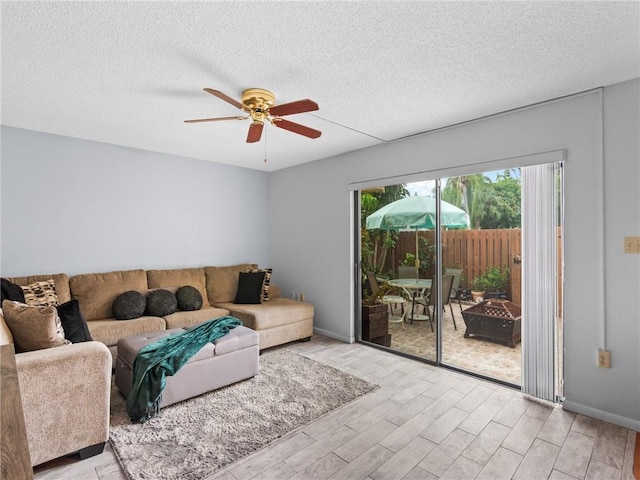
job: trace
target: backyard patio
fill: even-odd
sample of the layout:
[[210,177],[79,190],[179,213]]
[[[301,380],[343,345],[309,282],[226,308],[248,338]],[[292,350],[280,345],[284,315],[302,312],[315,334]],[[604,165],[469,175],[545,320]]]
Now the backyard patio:
[[[503,343],[477,337],[464,338],[465,325],[461,312],[461,308],[456,302],[452,305],[458,329],[455,331],[449,308],[445,308],[445,313],[443,319],[443,363],[452,366],[518,385],[521,381],[521,342],[517,343],[514,349]],[[400,323],[389,323],[389,331],[391,338],[390,349],[428,359],[435,360],[435,333],[431,331],[429,321],[415,321],[411,324],[408,320],[404,325]],[[462,309],[470,308],[472,304],[463,304]]]

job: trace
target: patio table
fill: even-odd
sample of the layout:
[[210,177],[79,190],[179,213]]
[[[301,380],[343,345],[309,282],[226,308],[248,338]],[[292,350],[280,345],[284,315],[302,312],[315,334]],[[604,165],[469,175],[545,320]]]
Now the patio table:
[[[412,302],[410,310],[411,314],[410,320],[424,321],[430,318],[426,315],[415,314],[414,309],[418,293],[423,296],[426,290],[430,290],[432,281],[431,279],[414,279],[404,278],[402,279],[394,279],[387,281],[390,286],[402,288],[405,293],[410,297]],[[404,321],[409,309],[405,309],[402,319]]]

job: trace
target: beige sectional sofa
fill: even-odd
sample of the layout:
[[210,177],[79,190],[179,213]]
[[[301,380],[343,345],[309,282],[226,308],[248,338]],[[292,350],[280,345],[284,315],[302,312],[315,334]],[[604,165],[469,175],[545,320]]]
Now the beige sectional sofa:
[[[242,264],[233,266],[154,270],[134,270],[84,274],[68,277],[65,273],[8,278],[12,282],[23,286],[53,278],[59,305],[76,298],[94,341],[15,354],[32,466],[79,450],[82,457],[100,453],[108,438],[111,374],[117,356],[116,345],[124,337],[195,325],[204,321],[228,315],[235,316],[258,333],[260,350],[292,341],[309,339],[313,332],[314,305],[280,297],[279,289],[273,284],[270,288],[270,300],[254,305],[237,305],[233,303],[238,287],[239,272],[257,268],[255,264]],[[160,288],[172,289],[190,284],[199,290],[203,298],[203,308],[195,311],[179,311],[164,317],[145,316],[131,320],[117,320],[112,316],[111,307],[114,300],[119,294],[129,290],[145,291]],[[0,312],[0,344],[12,343],[13,339]]]
[[[270,286],[270,300],[256,305],[238,305],[233,303],[237,292],[239,272],[259,268],[254,264],[239,264],[231,266],[212,266],[192,268],[153,270],[132,270],[82,274],[69,277],[63,273],[52,275],[42,275],[8,278],[11,282],[21,285],[27,285],[33,282],[53,278],[60,303],[68,301],[73,297],[78,300],[82,314],[87,322],[92,338],[107,345],[111,351],[115,362],[117,341],[124,337],[174,328],[189,327],[205,321],[227,315],[235,316],[243,321],[244,325],[259,332],[261,350],[293,341],[309,339],[313,333],[314,306],[310,304],[281,297],[279,288],[275,285]],[[131,320],[118,320],[112,317],[111,306],[117,295],[129,290],[144,291],[160,288],[173,289],[189,284],[198,289],[203,298],[203,308],[195,311],[179,311],[164,317],[145,316]]]

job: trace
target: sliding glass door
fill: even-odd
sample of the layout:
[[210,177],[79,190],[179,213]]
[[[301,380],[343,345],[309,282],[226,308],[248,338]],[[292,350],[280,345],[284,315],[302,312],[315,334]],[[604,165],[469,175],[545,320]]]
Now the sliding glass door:
[[431,286],[430,273],[433,269],[434,254],[432,234],[436,211],[435,200],[429,197],[426,202],[421,202],[423,196],[413,196],[407,185],[403,184],[362,190],[359,195],[360,211],[360,278],[362,283],[361,340],[373,344],[387,347],[399,353],[437,363],[437,325],[429,315],[426,303]]
[[[526,189],[535,192],[540,186],[530,182],[523,186],[523,168],[511,168],[367,189],[359,192],[360,263],[358,267],[362,302],[359,340],[402,354],[513,385],[523,385],[522,353],[530,345],[526,366],[536,365],[535,372],[527,374],[534,379],[542,370],[551,368],[551,379],[558,378],[559,341],[558,328],[561,324],[561,250],[544,257],[544,268],[532,258],[528,288],[523,289],[523,266],[531,250],[548,250],[550,244],[561,245],[562,230],[557,220],[541,219],[532,199],[526,204],[531,207],[528,215],[522,201]],[[523,241],[523,225],[534,233],[541,221],[554,225],[544,231],[545,240],[532,236]],[[551,196],[561,199],[561,183],[555,179],[539,198]],[[541,301],[531,279],[556,289]],[[544,328],[534,319],[538,310],[522,308],[541,304],[546,308]],[[542,341],[548,348],[534,349]],[[549,321],[551,308],[557,313]],[[559,212],[555,204],[548,211]]]
[[441,224],[442,246],[443,284],[448,290],[443,295],[442,364],[510,384],[520,385],[522,360],[521,311],[521,176],[519,167],[507,170],[475,172],[463,176],[442,178],[442,211],[449,205],[457,205],[469,214],[470,226],[463,230],[452,230]]

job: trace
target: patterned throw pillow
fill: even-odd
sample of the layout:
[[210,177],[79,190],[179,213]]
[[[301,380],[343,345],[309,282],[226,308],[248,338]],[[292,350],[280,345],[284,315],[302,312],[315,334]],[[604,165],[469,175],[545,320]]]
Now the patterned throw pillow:
[[35,282],[27,286],[23,286],[22,288],[25,298],[25,303],[30,306],[50,306],[54,307],[58,305],[58,300],[53,279]]
[[64,332],[56,308],[51,306],[31,306],[13,301],[5,300],[2,305],[5,320],[13,337],[18,352],[29,351],[55,347],[72,343],[64,338]]
[[272,268],[266,269],[249,269],[247,273],[255,273],[264,272],[265,274],[262,286],[261,293],[261,302],[269,301],[270,297],[269,296],[269,290],[272,273]]

